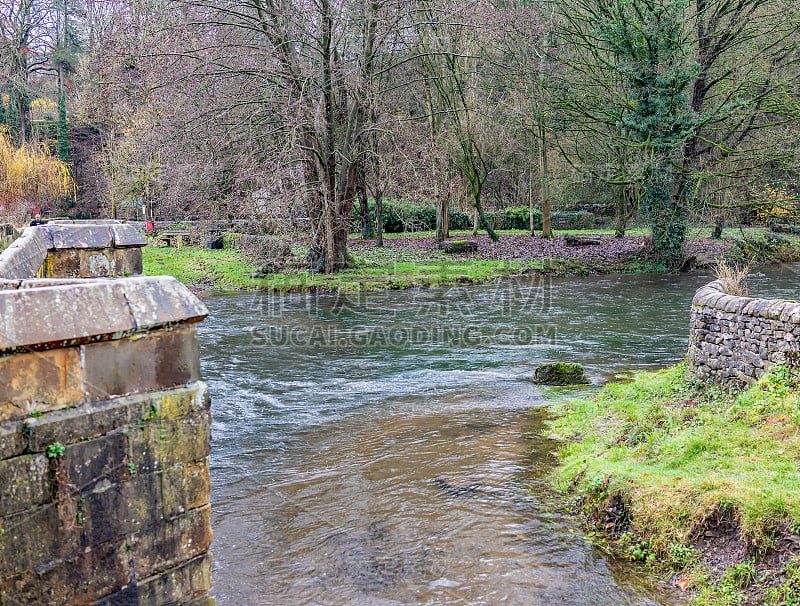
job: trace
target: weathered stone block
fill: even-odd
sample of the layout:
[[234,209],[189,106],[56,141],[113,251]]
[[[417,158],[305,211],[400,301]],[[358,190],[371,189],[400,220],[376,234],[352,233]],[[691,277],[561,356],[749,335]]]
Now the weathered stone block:
[[0,461],[0,486],[4,492],[0,501],[0,517],[11,515],[46,503],[51,500],[51,491],[48,474],[49,464],[48,459],[42,455],[24,455]]
[[211,586],[211,555],[204,555],[178,566],[164,574],[145,579],[97,602],[94,606],[129,606],[133,604],[140,606],[183,605],[188,606],[203,605],[213,606],[214,602],[207,594]]
[[107,281],[94,281],[80,286],[71,285],[0,291],[0,354],[9,353],[27,348],[41,349],[71,345],[87,340],[124,333],[135,328],[127,306],[122,285]]
[[10,280],[32,278],[36,276],[47,255],[42,239],[27,231],[19,238],[0,254],[0,277]]
[[134,278],[124,281],[126,297],[137,326],[156,326],[179,322],[190,322],[202,320],[208,315],[208,309],[178,281],[168,276],[144,278]]
[[5,517],[0,517],[0,525],[4,530],[0,555],[0,578],[16,575],[67,557],[81,549],[80,529],[74,524],[74,520],[65,520],[60,517],[56,504],[51,503],[33,510]]
[[141,472],[148,473],[165,469],[181,463],[201,462],[209,454],[210,413],[205,412],[173,421],[156,419],[130,429],[128,436],[130,447],[129,461]]
[[51,567],[46,567],[37,574],[36,582],[41,586],[40,592],[43,600],[42,604],[90,604],[129,582],[130,572],[127,554],[124,547],[124,541],[117,541],[82,552]]
[[104,400],[111,397],[181,386],[199,379],[199,362],[196,329],[191,325],[135,336],[127,339],[83,345],[86,387],[89,399],[93,401]]
[[144,532],[134,535],[130,542],[132,559],[138,577],[146,578],[204,554],[211,544],[210,508],[206,507],[192,510],[180,516],[147,528]]
[[22,418],[36,411],[47,411],[74,405],[83,399],[83,377],[79,349],[74,347],[0,357],[0,376],[3,380],[0,384],[0,420],[13,420]]
[[114,246],[120,248],[131,247],[135,247],[139,248],[147,244],[146,240],[133,226],[126,224],[113,224],[109,226],[112,236]]
[[[175,418],[201,410],[208,409],[208,388],[203,382],[196,382],[189,387],[166,391],[150,392],[87,404],[78,407],[55,411],[38,418],[30,418],[25,421],[26,426],[27,442],[31,451],[42,453],[51,442],[60,441],[66,444],[98,437],[130,424],[138,424],[154,417],[163,418]],[[0,428],[0,445],[2,445],[2,428]]]
[[23,453],[27,446],[27,440],[25,435],[23,435],[22,422],[16,421],[14,422],[6,422],[0,426],[0,459],[7,459]]
[[139,586],[139,604],[155,605],[162,604],[182,604],[203,597],[211,588],[211,556],[207,554],[199,557],[156,577],[142,581]]
[[163,515],[168,519],[182,514],[190,510],[205,506],[210,502],[210,479],[207,459],[199,462],[180,465],[165,469],[162,475]]
[[53,248],[58,249],[99,249],[111,247],[113,242],[109,225],[91,224],[75,225],[49,224],[45,227],[53,237]]
[[62,461],[63,465],[67,471],[70,483],[80,492],[91,490],[102,483],[118,483],[128,478],[127,457],[128,448],[127,437],[120,431],[96,439],[78,442],[67,446]]
[[90,492],[83,494],[85,511],[84,534],[89,545],[93,546],[119,539],[140,531],[160,521],[161,504],[162,500],[160,478],[154,474],[144,474],[137,471],[136,475],[132,476],[130,480],[117,484],[102,481]]
[[77,278],[81,276],[81,256],[79,250],[71,249],[64,250],[56,250],[49,252],[44,263],[43,270],[43,276],[47,278]]
[[135,248],[128,248],[118,251],[124,255],[124,275],[129,276],[133,276],[140,275],[143,271],[142,249],[137,247]]
[[80,276],[83,278],[96,278],[107,277],[116,275],[112,263],[112,258],[113,252],[109,249],[101,250],[79,250],[80,260]]

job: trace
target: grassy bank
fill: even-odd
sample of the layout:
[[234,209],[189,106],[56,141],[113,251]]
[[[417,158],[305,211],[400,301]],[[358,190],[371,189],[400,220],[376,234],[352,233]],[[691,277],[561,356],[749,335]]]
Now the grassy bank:
[[[353,262],[353,268],[333,275],[315,275],[300,269],[288,270],[258,278],[250,278],[257,265],[239,250],[207,250],[199,247],[163,248],[151,245],[144,249],[144,270],[146,275],[168,274],[197,290],[288,292],[312,290],[365,291],[458,284],[472,284],[528,275],[535,272],[562,275],[581,275],[591,273],[657,272],[665,269],[649,256],[647,237],[638,233],[617,239],[599,229],[580,232],[599,236],[600,245],[570,246],[563,237],[547,240],[531,237],[522,232],[503,232],[500,242],[494,243],[485,236],[474,237],[458,232],[455,237],[464,237],[476,243],[478,251],[467,254],[447,254],[440,250],[431,232],[388,235],[384,247],[378,248],[374,240],[351,239],[348,246]],[[729,234],[722,240],[707,239],[705,230],[695,230],[687,244],[687,256],[702,266],[717,258],[730,255],[733,261],[741,262],[753,259],[759,262],[795,260],[800,257],[800,239],[795,236],[765,238],[763,229],[752,229],[738,239]],[[287,266],[301,266],[305,257],[304,247],[292,246],[293,260]]]
[[602,544],[617,554],[637,561],[694,594],[693,605],[765,604],[775,606],[800,604],[800,413],[800,383],[785,368],[777,366],[753,388],[737,394],[714,387],[695,386],[687,382],[685,363],[659,372],[638,374],[631,383],[606,385],[594,398],[576,400],[557,406],[552,434],[564,442],[555,482],[568,495]]
[[546,259],[535,261],[490,260],[471,258],[447,258],[441,253],[426,261],[387,251],[386,253],[356,256],[356,267],[333,275],[314,275],[306,271],[274,274],[261,278],[250,278],[256,266],[247,260],[241,252],[234,250],[208,250],[186,246],[179,248],[157,248],[148,246],[143,251],[144,275],[170,275],[197,290],[233,291],[238,290],[284,293],[311,290],[350,291],[368,291],[454,284],[486,283],[498,279],[525,275],[537,271],[562,274],[587,272],[588,268],[582,264],[568,260]]

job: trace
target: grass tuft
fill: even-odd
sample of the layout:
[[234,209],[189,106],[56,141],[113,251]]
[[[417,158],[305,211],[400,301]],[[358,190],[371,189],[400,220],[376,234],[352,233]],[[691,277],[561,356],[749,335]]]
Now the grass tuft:
[[746,282],[746,278],[750,271],[750,264],[743,265],[735,264],[730,265],[721,259],[717,259],[714,271],[714,277],[723,284],[724,290],[727,294],[738,296],[747,296],[749,292]]

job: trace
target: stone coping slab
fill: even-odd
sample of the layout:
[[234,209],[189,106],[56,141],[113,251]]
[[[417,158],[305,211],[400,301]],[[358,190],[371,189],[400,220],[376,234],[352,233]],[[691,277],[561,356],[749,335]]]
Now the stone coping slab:
[[696,307],[703,307],[729,313],[744,313],[751,316],[796,323],[800,323],[800,303],[778,299],[764,299],[746,296],[737,296],[726,293],[723,281],[715,280],[710,283],[698,289],[691,304]]
[[139,248],[146,245],[146,239],[131,225],[112,223],[93,223],[89,224],[63,223],[49,223],[44,225],[28,227],[0,256],[0,279],[11,280],[34,278],[45,261],[48,251],[56,250],[75,249]]
[[140,332],[145,332],[169,325],[202,321],[209,313],[202,302],[172,276],[109,279],[53,280],[46,279],[7,281],[0,283],[0,355],[57,348],[92,342],[118,339]]
[[34,228],[48,233],[52,240],[51,250],[66,249],[91,249],[135,247],[140,247],[146,245],[146,239],[131,225],[115,223],[69,224],[56,223],[39,226]]

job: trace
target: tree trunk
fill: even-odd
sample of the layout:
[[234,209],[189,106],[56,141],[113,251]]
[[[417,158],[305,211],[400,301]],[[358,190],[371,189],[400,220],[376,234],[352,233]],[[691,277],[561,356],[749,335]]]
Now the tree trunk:
[[615,237],[620,238],[624,237],[626,230],[628,216],[627,207],[627,195],[625,185],[618,187],[617,191],[615,215]]
[[671,164],[668,159],[662,159],[651,168],[644,184],[644,194],[645,208],[650,220],[653,240],[652,244],[654,253],[667,269],[673,270],[681,267],[684,260],[684,249],[687,227],[687,213],[684,201],[683,183],[675,187]]
[[480,211],[477,205],[473,205],[473,227],[472,234],[474,237],[478,235],[480,219]]
[[383,237],[383,227],[384,223],[383,212],[383,200],[382,193],[378,192],[376,195],[376,206],[377,240],[376,246],[380,248],[384,246]]
[[549,182],[549,171],[547,153],[546,134],[543,121],[540,116],[538,127],[539,135],[539,158],[540,180],[540,194],[542,209],[542,236],[549,239],[553,237],[551,218],[551,206]]
[[363,185],[359,185],[357,188],[360,206],[361,230],[362,239],[370,239],[374,237],[374,231],[371,213],[369,209],[368,200],[366,189]]
[[449,238],[449,199],[440,197],[437,201],[436,230],[436,239],[438,243]]
[[536,235],[536,225],[534,213],[535,207],[534,197],[533,193],[534,189],[533,184],[533,163],[529,160],[529,187],[528,191],[529,203],[529,220],[530,234],[532,237]]

